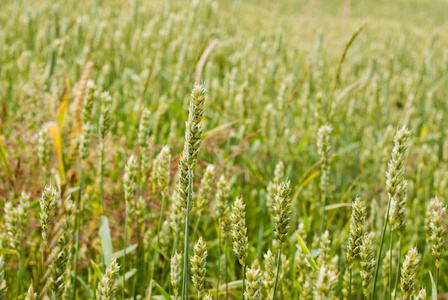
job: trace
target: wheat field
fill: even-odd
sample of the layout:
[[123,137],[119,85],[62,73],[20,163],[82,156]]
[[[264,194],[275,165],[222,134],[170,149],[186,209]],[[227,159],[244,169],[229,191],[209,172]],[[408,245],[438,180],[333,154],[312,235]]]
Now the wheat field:
[[447,225],[448,173],[448,2],[441,0],[384,1],[350,0],[215,1],[69,0],[62,2],[43,0],[3,0],[0,9],[0,300],[7,299],[270,299],[448,299]]

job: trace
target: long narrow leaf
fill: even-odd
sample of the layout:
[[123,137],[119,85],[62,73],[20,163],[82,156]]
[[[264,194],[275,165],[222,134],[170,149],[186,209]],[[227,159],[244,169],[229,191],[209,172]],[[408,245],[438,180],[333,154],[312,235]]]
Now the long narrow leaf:
[[6,254],[17,255],[19,254],[16,250],[10,249],[0,248],[0,254]]
[[432,275],[431,271],[429,271],[429,273],[431,281],[432,292],[431,296],[431,300],[437,300],[437,288]]
[[62,182],[65,182],[65,168],[63,158],[63,150],[62,141],[59,124],[54,122],[53,122],[49,124],[48,128],[50,136],[53,141],[58,156],[59,162],[60,174]]
[[169,300],[171,299],[170,295],[155,281],[153,281],[153,284],[156,288],[162,295],[165,298],[163,299]]
[[6,150],[3,143],[2,137],[0,135],[0,160],[3,165],[6,172],[7,177],[10,178],[11,178],[13,172],[12,171],[9,164],[7,157]]
[[[86,283],[80,276],[76,276],[77,279],[80,283],[88,295],[89,297],[89,299],[93,299],[93,294],[92,292]],[[75,275],[74,272],[71,272],[72,277],[73,276]]]
[[296,230],[297,239],[298,237],[298,242],[302,250],[307,256],[307,258],[312,269],[315,273],[317,276],[319,271],[317,265],[308,249],[305,243]]
[[[114,260],[120,258],[124,256],[124,251],[123,249],[113,253],[112,256],[112,260]],[[126,248],[126,254],[128,254],[134,251],[138,246],[138,244],[134,244]]]
[[[124,275],[124,281],[126,281],[134,275],[135,275],[137,271],[135,268],[130,270]],[[122,285],[123,283],[123,276],[120,276],[118,280],[118,284]]]
[[99,232],[103,254],[104,264],[109,267],[112,262],[112,258],[113,250],[110,231],[108,220],[109,219],[105,216],[101,216],[101,221],[100,230]]
[[92,260],[90,260],[96,275],[99,280],[101,280],[103,276],[103,273],[97,264]]

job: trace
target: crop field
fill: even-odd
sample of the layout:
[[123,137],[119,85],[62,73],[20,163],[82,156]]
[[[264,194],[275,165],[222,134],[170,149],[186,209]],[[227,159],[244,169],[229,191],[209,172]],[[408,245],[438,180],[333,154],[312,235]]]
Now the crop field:
[[0,0],[0,299],[167,299],[242,300],[381,299],[448,299],[447,207],[448,199],[448,0],[291,0],[163,1],[127,0]]

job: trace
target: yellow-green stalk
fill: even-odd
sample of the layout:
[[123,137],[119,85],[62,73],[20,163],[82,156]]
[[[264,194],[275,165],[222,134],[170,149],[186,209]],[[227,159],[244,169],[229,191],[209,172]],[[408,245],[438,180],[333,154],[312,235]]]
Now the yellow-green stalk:
[[0,255],[0,300],[2,300],[6,298],[7,288],[8,290],[7,284],[5,279],[4,260],[2,255]]
[[378,278],[379,268],[381,264],[382,250],[387,226],[389,219],[390,208],[392,200],[396,196],[397,190],[399,185],[403,183],[404,169],[404,155],[407,148],[407,141],[410,135],[410,132],[404,125],[402,129],[398,130],[394,138],[394,147],[392,151],[391,159],[388,165],[388,170],[386,173],[386,184],[388,196],[388,203],[384,220],[382,233],[380,241],[380,247],[378,252],[376,268],[375,271],[373,288],[372,299],[375,299],[376,287],[377,280]]
[[193,182],[193,170],[197,162],[197,158],[201,142],[202,128],[202,119],[204,111],[205,97],[206,89],[200,85],[196,85],[193,89],[190,96],[189,115],[186,124],[184,149],[179,164],[179,180],[178,191],[182,202],[182,206],[185,217],[185,233],[184,254],[183,279],[182,300],[188,299],[189,283],[189,220],[190,210],[193,204],[192,202]]
[[153,280],[153,275],[156,270],[157,266],[158,256],[158,248],[160,237],[160,233],[161,229],[166,196],[168,190],[170,171],[170,164],[171,158],[170,149],[168,146],[164,146],[161,151],[158,155],[156,159],[157,163],[154,167],[156,168],[156,173],[157,183],[161,192],[162,196],[162,204],[159,215],[159,219],[157,231],[157,237],[156,244],[153,257],[153,262],[152,273],[151,277]]
[[[93,82],[89,80],[87,83],[86,92],[86,97],[85,97],[82,109],[82,124],[80,140],[79,147],[80,163],[79,180],[79,185],[78,198],[76,202],[75,217],[75,229],[76,235],[74,273],[76,279],[78,268],[78,256],[79,250],[80,228],[81,226],[79,218],[80,216],[81,198],[84,181],[83,174],[83,161],[88,157],[90,140],[91,134],[91,124],[92,112],[97,92],[97,88]],[[77,284],[78,280],[73,280],[74,283],[73,286],[72,298],[75,298]]]

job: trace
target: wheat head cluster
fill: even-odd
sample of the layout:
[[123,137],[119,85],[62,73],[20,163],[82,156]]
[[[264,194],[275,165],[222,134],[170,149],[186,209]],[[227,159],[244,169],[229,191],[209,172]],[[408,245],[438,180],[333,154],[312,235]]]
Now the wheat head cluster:
[[358,19],[333,26],[297,19],[261,0],[259,6],[242,1],[105,1],[69,0],[64,2],[16,0],[0,3],[0,299],[216,299],[350,299],[437,299],[448,297],[447,228],[446,201],[448,194],[447,42],[438,31],[417,32],[393,23],[394,31],[370,21],[366,24]]

